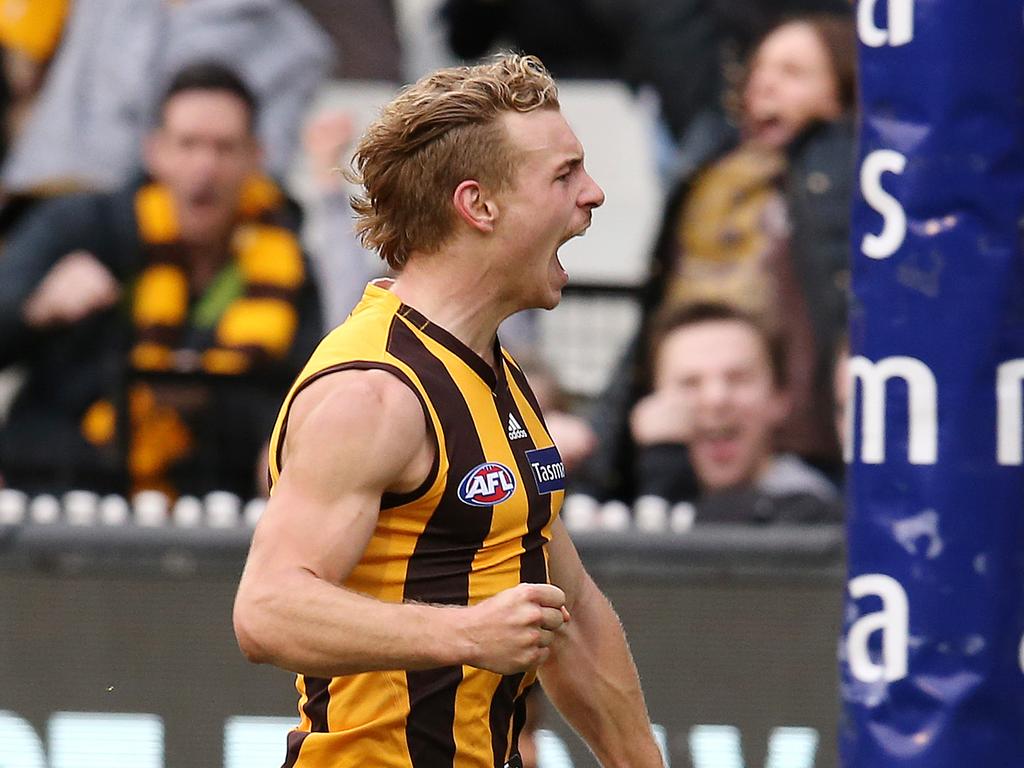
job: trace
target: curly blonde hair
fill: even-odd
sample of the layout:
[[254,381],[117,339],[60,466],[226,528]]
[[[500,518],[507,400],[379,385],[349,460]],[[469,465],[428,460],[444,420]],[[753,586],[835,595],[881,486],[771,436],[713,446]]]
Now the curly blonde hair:
[[365,247],[376,250],[392,269],[401,269],[412,251],[435,252],[452,232],[455,220],[452,193],[462,181],[472,178],[491,191],[502,192],[515,178],[516,157],[498,117],[505,112],[527,113],[540,108],[558,108],[557,87],[541,61],[533,56],[503,54],[488,63],[442,69],[409,86],[390,102],[360,140],[353,158],[349,178],[365,190],[351,201],[357,216],[356,229]]

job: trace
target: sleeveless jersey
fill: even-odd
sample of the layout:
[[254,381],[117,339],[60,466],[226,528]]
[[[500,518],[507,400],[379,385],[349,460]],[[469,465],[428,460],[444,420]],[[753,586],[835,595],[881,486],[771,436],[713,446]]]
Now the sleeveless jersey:
[[[343,586],[384,601],[472,605],[521,582],[548,582],[546,545],[564,493],[564,469],[524,375],[506,351],[495,342],[496,370],[452,335],[400,301],[381,284],[371,283],[350,317],[322,341],[287,396],[271,439],[271,482],[277,480],[289,408],[296,394],[317,378],[347,369],[383,369],[395,375],[417,394],[436,444],[434,465],[424,483],[413,493],[383,496],[377,526],[366,549]],[[286,768],[345,768],[370,765],[385,768],[499,768],[516,755],[516,740],[525,717],[525,695],[536,674],[501,675],[465,665],[421,671],[379,671],[326,679],[298,675],[300,724],[288,735]]]

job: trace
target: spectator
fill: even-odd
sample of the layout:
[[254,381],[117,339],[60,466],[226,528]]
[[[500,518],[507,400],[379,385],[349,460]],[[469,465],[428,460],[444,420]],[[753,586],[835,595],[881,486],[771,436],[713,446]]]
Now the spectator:
[[401,81],[401,52],[396,11],[392,0],[298,0],[299,4],[318,22],[331,39],[338,54],[329,76],[340,79],[387,81],[397,83]]
[[744,141],[679,186],[670,198],[654,254],[652,274],[643,295],[644,317],[639,333],[593,413],[600,446],[584,468],[576,490],[601,498],[630,498],[635,491],[627,413],[645,390],[646,341],[650,319],[660,307],[685,302],[712,300],[735,304],[775,326],[786,341],[792,408],[779,426],[778,447],[796,453],[830,472],[839,472],[839,449],[832,421],[830,372],[835,340],[845,327],[850,202],[853,182],[854,140],[850,117],[855,99],[855,40],[851,23],[844,17],[815,15],[787,22],[772,31],[756,49],[740,98]]
[[311,250],[319,279],[327,327],[333,327],[343,322],[362,296],[367,283],[384,272],[385,268],[378,255],[363,248],[354,230],[354,214],[349,203],[350,189],[346,188],[341,168],[347,164],[349,147],[354,137],[352,118],[342,110],[326,110],[312,116],[303,132],[303,143],[313,193],[308,202]]
[[[648,86],[658,94],[663,118],[673,136],[685,142],[705,144],[715,138],[704,134],[726,128],[719,109],[721,85],[719,32],[708,0],[570,0],[554,3],[543,0],[447,0],[441,8],[452,52],[465,59],[474,59],[489,52],[498,41],[541,57],[557,78],[619,79],[635,87]],[[692,125],[704,140],[685,138]]]
[[637,451],[638,488],[640,495],[660,496],[671,502],[698,501],[698,521],[763,522],[782,520],[793,522],[818,522],[837,518],[839,494],[828,479],[794,455],[777,452],[773,434],[788,410],[784,348],[756,318],[726,304],[702,303],[678,306],[664,316],[653,339],[653,392],[634,406],[630,420]]
[[258,94],[263,106],[258,131],[267,152],[267,166],[272,175],[281,179],[289,168],[298,145],[299,125],[309,102],[332,62],[331,42],[306,12],[291,0],[73,0],[64,33],[21,137],[11,148],[1,174],[5,191],[31,195],[50,187],[110,190],[126,182],[140,160],[137,149],[149,127],[156,104],[172,74],[191,62],[214,58],[230,62]]
[[751,43],[789,15],[817,12],[849,12],[849,0],[660,0],[569,0],[553,3],[540,0],[446,0],[441,8],[451,50],[463,59],[476,59],[501,44],[538,55],[558,78],[609,79],[621,80],[633,87],[647,87],[657,95],[670,146],[665,148],[677,156],[661,159],[668,173],[689,172],[732,141],[733,133],[721,105],[728,80],[722,69],[733,70],[751,49]]
[[[0,59],[2,63],[2,75],[0,79],[0,163],[4,162],[10,147],[18,141],[30,117],[64,30],[70,0],[39,0],[38,2],[6,3],[0,13]],[[0,188],[0,235],[8,230],[12,222],[29,207],[30,202],[20,197],[12,199]]]
[[0,14],[0,47],[2,54],[4,95],[3,150],[0,157],[5,154],[8,143],[18,135],[42,84],[47,68],[61,38],[70,0],[38,0],[32,3],[7,3]]
[[258,118],[255,98],[245,83],[220,64],[198,63],[179,72],[162,99],[158,126],[146,140],[145,155],[149,175],[117,191],[61,198],[42,205],[19,226],[0,257],[0,367],[20,361],[30,370],[0,435],[0,469],[7,483],[31,491],[79,488],[125,492],[146,488],[198,494],[219,487],[246,496],[254,494],[254,470],[284,390],[319,337],[321,324],[316,292],[295,234],[296,218],[277,187],[261,173],[261,149],[253,132]]

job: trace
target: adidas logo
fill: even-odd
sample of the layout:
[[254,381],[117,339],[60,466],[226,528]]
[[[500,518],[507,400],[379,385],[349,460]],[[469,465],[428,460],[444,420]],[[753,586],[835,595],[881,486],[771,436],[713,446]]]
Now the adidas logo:
[[507,428],[508,438],[510,441],[520,439],[527,438],[528,434],[519,423],[518,423],[513,414],[509,413]]

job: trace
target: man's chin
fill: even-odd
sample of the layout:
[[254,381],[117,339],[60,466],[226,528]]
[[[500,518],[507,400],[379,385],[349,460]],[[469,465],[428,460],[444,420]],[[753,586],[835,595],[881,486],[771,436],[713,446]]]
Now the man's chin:
[[532,303],[533,308],[549,310],[553,309],[559,305],[562,297],[562,292],[561,287],[551,286],[537,297]]
[[227,210],[215,209],[211,207],[204,206],[182,212],[181,221],[182,234],[185,239],[198,242],[214,241],[221,238],[226,231],[230,231],[235,219],[234,212]]

